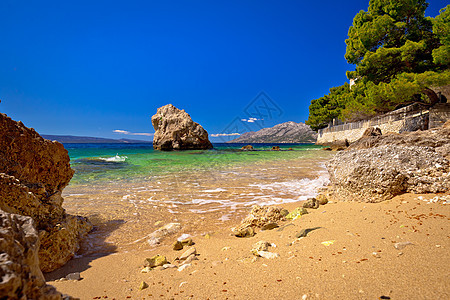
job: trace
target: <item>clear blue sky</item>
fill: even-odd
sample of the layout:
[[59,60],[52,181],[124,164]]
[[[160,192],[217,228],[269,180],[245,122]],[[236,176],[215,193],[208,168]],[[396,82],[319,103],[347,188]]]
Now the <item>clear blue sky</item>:
[[[151,140],[151,136],[127,135],[112,131],[121,130],[136,133],[154,133],[150,119],[158,107],[171,103],[187,112],[211,134],[237,132],[236,122],[242,122],[250,131],[287,121],[304,122],[308,117],[308,108],[311,100],[323,96],[331,87],[343,84],[347,79],[344,72],[354,67],[344,61],[345,40],[354,16],[361,9],[367,10],[368,1],[184,1],[82,1],[38,1],[0,0],[0,111],[43,134],[80,135],[101,137],[146,139]],[[253,115],[252,107],[262,107],[254,99],[262,91],[271,98],[265,102],[272,106],[272,114]],[[431,1],[426,15],[434,17],[448,1]]]

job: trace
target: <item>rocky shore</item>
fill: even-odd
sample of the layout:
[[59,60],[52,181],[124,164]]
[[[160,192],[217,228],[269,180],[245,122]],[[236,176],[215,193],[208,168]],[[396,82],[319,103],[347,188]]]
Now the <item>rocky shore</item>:
[[316,197],[304,202],[285,204],[281,206],[253,206],[246,217],[232,228],[221,228],[192,236],[180,233],[181,224],[175,219],[137,241],[142,247],[131,252],[122,252],[100,257],[73,257],[81,239],[92,227],[85,218],[67,215],[62,207],[61,193],[73,174],[66,151],[59,143],[44,140],[33,130],[2,115],[0,127],[6,132],[1,141],[0,179],[1,217],[0,245],[4,254],[1,263],[2,280],[0,292],[10,298],[69,299],[44,282],[41,270],[54,272],[45,274],[47,281],[64,293],[83,299],[103,299],[152,298],[179,299],[191,298],[218,299],[234,298],[239,299],[274,298],[293,299],[445,299],[450,297],[450,286],[446,261],[450,261],[448,231],[450,193],[448,150],[449,124],[433,131],[386,136],[367,136],[334,156],[327,164],[331,184]]
[[334,200],[373,202],[377,202],[390,199],[395,196],[405,193],[447,193],[450,189],[450,120],[443,127],[424,131],[408,132],[399,134],[379,135],[368,134],[348,147],[345,151],[338,152],[327,165],[330,176],[330,184],[328,193],[333,195]]
[[[1,246],[1,251],[9,254],[2,263],[2,267],[8,276],[3,276],[0,285],[0,290],[14,290],[18,299],[24,297],[37,299],[36,288],[41,291],[43,284],[41,272],[49,272],[61,267],[74,256],[80,246],[80,240],[93,228],[88,220],[79,216],[73,216],[66,214],[62,206],[63,202],[62,192],[69,182],[74,173],[70,166],[68,153],[60,143],[43,139],[35,130],[26,127],[20,122],[14,121],[5,115],[0,113],[0,192],[0,209],[3,220]],[[57,299],[52,290],[47,289],[50,294],[49,299]],[[28,281],[27,276],[34,278],[29,284],[19,284]],[[14,249],[18,244],[24,245],[18,251]],[[12,238],[17,243],[7,242]],[[43,300],[47,297],[43,291]]]

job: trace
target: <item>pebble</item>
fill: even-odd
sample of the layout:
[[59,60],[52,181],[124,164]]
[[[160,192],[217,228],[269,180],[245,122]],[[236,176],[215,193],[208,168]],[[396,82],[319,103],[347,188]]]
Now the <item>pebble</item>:
[[380,254],[377,252],[373,252],[372,255],[373,256],[376,258],[381,258]]
[[141,272],[142,273],[147,273],[151,271],[152,269],[150,267],[146,267],[142,269]]
[[406,242],[399,242],[394,244],[394,246],[397,250],[401,250],[405,248],[405,247],[409,245],[413,245],[414,244],[408,241]]
[[141,282],[139,286],[139,290],[142,290],[148,288],[149,286],[146,282],[142,281]]
[[260,240],[262,241],[259,241],[252,246],[253,247],[252,252],[255,252],[253,253],[260,251],[267,251],[269,246],[271,246],[271,244],[269,242]]
[[65,276],[67,277],[64,277],[68,280],[74,280],[76,281],[81,280],[81,276],[79,272],[74,272],[76,273],[71,273]]
[[145,266],[152,268],[156,267],[161,266],[167,263],[167,261],[166,257],[158,254],[150,258],[146,258],[145,262]]
[[175,241],[172,245],[172,249],[176,251],[182,250],[183,249],[183,245],[182,242],[177,240],[178,241]]
[[180,272],[187,268],[191,266],[191,264],[184,264],[178,268],[179,273]]
[[172,264],[164,264],[162,267],[163,271],[164,269],[173,268],[177,268],[177,266]]
[[267,251],[258,251],[256,252],[258,256],[268,259],[274,259],[279,257],[279,254],[278,253],[274,253]]
[[197,251],[196,253],[196,248],[194,247],[192,247],[187,250],[180,256],[179,260],[184,260],[188,258],[188,257],[192,255],[196,255]]

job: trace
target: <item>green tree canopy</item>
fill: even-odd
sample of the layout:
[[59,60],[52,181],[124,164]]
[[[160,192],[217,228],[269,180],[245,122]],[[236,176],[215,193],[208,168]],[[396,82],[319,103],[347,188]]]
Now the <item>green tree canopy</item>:
[[393,110],[402,105],[418,101],[424,103],[433,104],[439,99],[430,87],[450,84],[449,64],[450,60],[450,5],[442,9],[436,18],[425,17],[425,13],[428,3],[424,0],[370,0],[368,10],[357,13],[348,32],[348,38],[345,42],[347,46],[345,57],[348,62],[356,65],[355,71],[347,71],[347,78],[356,80],[356,84],[350,88],[348,84],[335,88],[330,89],[330,93],[311,102],[309,118],[307,122],[314,129],[325,127],[334,117],[343,120],[359,120]]

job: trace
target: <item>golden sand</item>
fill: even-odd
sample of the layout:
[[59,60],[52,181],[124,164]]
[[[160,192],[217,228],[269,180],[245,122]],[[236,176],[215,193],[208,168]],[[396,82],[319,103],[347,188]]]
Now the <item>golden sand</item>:
[[[183,270],[157,268],[147,273],[141,273],[145,258],[158,254],[165,255],[170,263],[184,251],[173,251],[170,245],[178,236],[170,236],[166,243],[156,248],[146,247],[127,252],[123,252],[97,257],[83,257],[72,260],[61,269],[46,275],[48,282],[63,293],[84,299],[377,299],[444,299],[450,299],[450,230],[449,221],[450,205],[441,203],[431,203],[418,199],[420,195],[406,194],[385,202],[372,204],[343,202],[326,204],[298,219],[282,223],[280,228],[261,232],[250,238],[238,238],[230,235],[230,226],[215,229],[206,236],[200,234],[193,237],[199,260],[193,261],[191,266]],[[257,258],[251,253],[252,245],[262,239],[277,246],[268,250],[279,254],[279,258],[271,259]],[[54,281],[72,272],[81,272],[82,281]],[[296,239],[295,235],[303,229],[316,228],[304,238]],[[299,203],[281,205],[289,210],[294,209]],[[394,244],[408,242],[402,249],[395,249]],[[142,281],[149,285],[146,289],[139,290]],[[424,199],[434,198],[434,194],[422,195]]]

